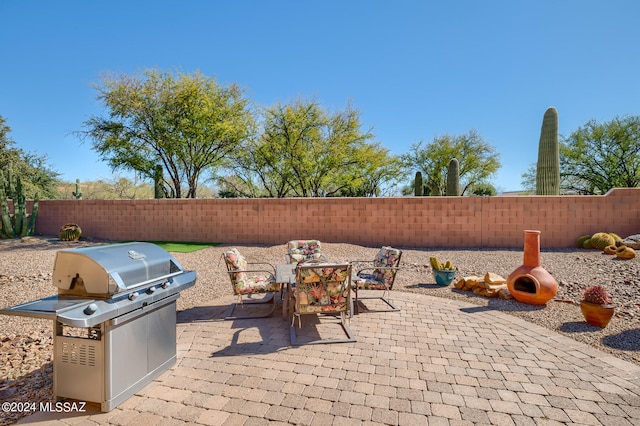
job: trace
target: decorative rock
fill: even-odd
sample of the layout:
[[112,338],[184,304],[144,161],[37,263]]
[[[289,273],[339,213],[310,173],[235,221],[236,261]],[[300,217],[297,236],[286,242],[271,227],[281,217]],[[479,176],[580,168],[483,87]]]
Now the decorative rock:
[[635,258],[635,251],[633,248],[626,246],[627,247],[623,246],[619,247],[616,253],[616,257],[623,259],[631,259]]
[[475,294],[487,297],[498,297],[500,291],[507,290],[506,280],[498,275],[493,273],[487,273],[484,278],[476,276],[469,276],[465,277],[456,283],[455,286],[458,289],[471,291]]
[[624,245],[633,249],[640,249],[640,234],[636,234],[627,237],[621,241],[621,245]]
[[505,288],[498,291],[498,297],[501,299],[507,299],[505,300],[513,299],[513,297],[508,289],[509,288]]
[[501,277],[501,276],[491,272],[489,272],[485,275],[484,279],[484,282],[488,284],[503,284],[507,282],[505,278]]

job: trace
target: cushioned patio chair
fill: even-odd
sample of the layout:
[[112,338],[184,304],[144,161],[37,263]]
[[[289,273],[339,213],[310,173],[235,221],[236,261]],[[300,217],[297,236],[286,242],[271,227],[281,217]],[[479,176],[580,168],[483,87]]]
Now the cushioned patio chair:
[[285,255],[287,263],[294,264],[298,263],[302,261],[317,259],[328,261],[327,257],[322,253],[320,240],[292,240],[287,243],[287,254]]
[[[238,295],[238,302],[232,304],[225,317],[225,320],[261,318],[270,316],[275,311],[276,301],[275,293],[280,291],[280,284],[276,283],[275,274],[275,268],[270,263],[264,262],[248,262],[242,254],[235,248],[223,252],[222,256],[225,262],[232,286],[234,295]],[[271,311],[264,313],[241,316],[234,315],[234,312],[238,306],[260,304],[272,303]],[[271,292],[271,295],[258,300],[243,300],[243,296],[251,297],[256,294],[266,294]],[[259,265],[267,265],[263,268],[255,267]]]
[[[379,251],[373,261],[352,261],[351,263],[356,271],[352,286],[355,294],[355,313],[360,313],[359,300],[370,299],[379,299],[388,305],[390,309],[372,310],[367,310],[367,312],[392,312],[400,310],[389,300],[388,296],[393,287],[394,282],[398,271],[402,254],[401,250],[386,246],[383,246]],[[359,296],[359,290],[372,290],[383,291],[382,296]]]
[[[294,312],[291,324],[291,345],[326,343],[354,342],[355,338],[345,321],[350,312],[351,306],[350,292],[351,286],[351,265],[347,263],[329,263],[320,261],[316,259],[299,263],[296,268],[296,284],[293,290],[294,302]],[[339,316],[339,324],[342,329],[340,333],[347,336],[323,338],[302,342],[297,338],[295,323],[298,319],[298,328],[302,328],[302,315],[324,315]]]

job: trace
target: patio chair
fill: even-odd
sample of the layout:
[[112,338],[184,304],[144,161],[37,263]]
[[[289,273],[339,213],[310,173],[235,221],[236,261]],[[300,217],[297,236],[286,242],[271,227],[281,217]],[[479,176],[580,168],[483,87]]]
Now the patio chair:
[[[274,312],[276,304],[276,298],[274,293],[280,291],[280,284],[276,283],[275,274],[275,268],[270,263],[262,262],[247,262],[244,256],[235,248],[223,252],[222,256],[225,262],[232,286],[234,295],[238,295],[238,302],[232,304],[225,317],[225,320],[262,318],[270,316]],[[235,307],[246,305],[263,304],[272,303],[271,310],[266,313],[241,316],[234,315]],[[255,294],[265,294],[270,293],[270,295],[259,300],[243,300],[243,296],[251,297]],[[262,269],[255,267],[256,265],[268,265]]]
[[[359,300],[368,299],[378,299],[385,303],[391,309],[368,309],[367,312],[390,312],[401,311],[387,298],[393,286],[399,267],[402,251],[388,246],[383,246],[379,251],[373,261],[364,261],[358,260],[350,262],[356,270],[352,285],[355,295],[355,313],[360,313]],[[359,290],[372,290],[383,291],[382,296],[359,296]],[[363,266],[367,264],[371,266]]]
[[320,240],[292,240],[287,243],[287,253],[285,256],[287,263],[294,264],[298,263],[302,261],[317,259],[321,259],[328,262],[328,258],[322,253]]
[[[354,342],[355,338],[345,321],[351,309],[350,291],[351,287],[351,265],[347,263],[327,263],[316,259],[299,263],[296,268],[296,284],[293,290],[294,300],[294,311],[290,329],[291,341],[292,345],[327,343]],[[346,337],[322,338],[301,342],[296,334],[295,323],[298,319],[298,328],[302,328],[302,315],[324,315],[339,316],[339,324]]]

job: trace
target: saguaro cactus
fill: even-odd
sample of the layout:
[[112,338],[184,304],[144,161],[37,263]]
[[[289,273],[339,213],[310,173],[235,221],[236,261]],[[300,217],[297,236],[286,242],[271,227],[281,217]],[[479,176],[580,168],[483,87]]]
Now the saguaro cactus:
[[154,172],[154,199],[166,198],[167,194],[166,190],[164,186],[163,169],[161,165],[156,165]]
[[423,180],[422,175],[420,171],[418,171],[415,176],[414,183],[414,195],[417,196],[423,196],[424,194]]
[[72,192],[72,196],[76,199],[81,200],[82,198],[82,192],[80,188],[80,179],[76,179],[76,185],[75,183],[76,190]]
[[458,159],[454,158],[450,160],[448,167],[447,179],[446,196],[460,196],[460,194],[459,164]]
[[[0,170],[0,237],[7,238],[23,237],[34,233],[35,225],[35,221],[38,209],[38,199],[36,194],[31,214],[27,214],[26,203],[26,198],[23,192],[20,177],[16,177],[14,186],[12,177],[9,171],[6,182],[4,178],[4,174]],[[12,199],[13,203],[14,215],[11,214],[8,202],[8,198]]]
[[536,178],[536,195],[560,195],[560,167],[559,152],[558,129],[558,114],[555,107],[550,107],[545,111],[540,135],[538,156]]

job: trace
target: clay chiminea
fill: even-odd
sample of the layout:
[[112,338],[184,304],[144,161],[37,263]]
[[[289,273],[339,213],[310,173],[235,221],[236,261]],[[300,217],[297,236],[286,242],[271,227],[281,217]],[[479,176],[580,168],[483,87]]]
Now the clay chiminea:
[[558,283],[548,271],[541,267],[540,262],[540,231],[534,230],[525,230],[524,251],[524,264],[519,267],[512,272],[507,279],[507,287],[513,297],[520,302],[537,305],[542,305],[553,298],[557,294],[558,288]]

